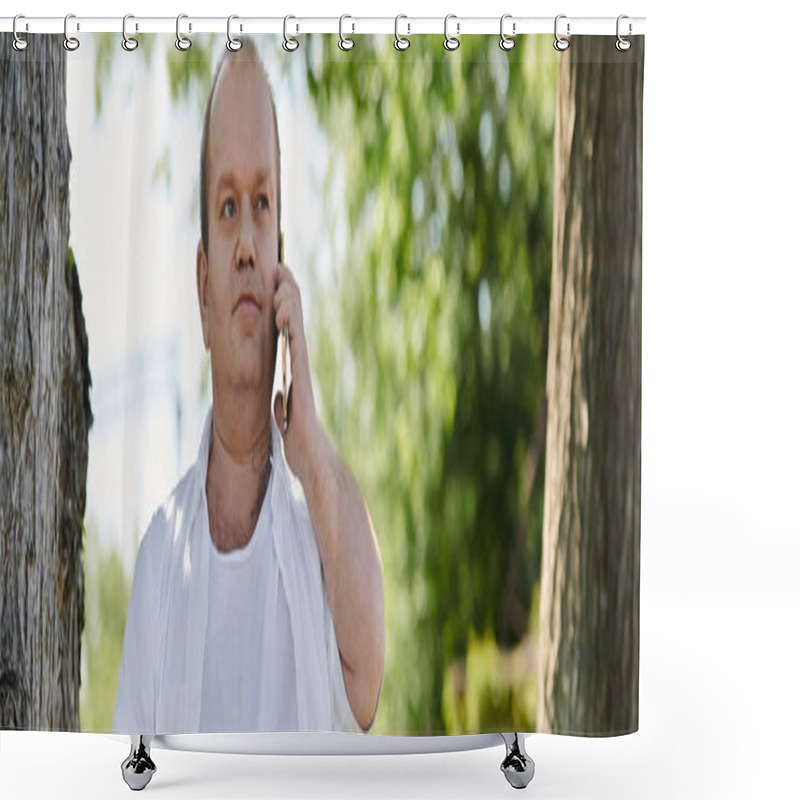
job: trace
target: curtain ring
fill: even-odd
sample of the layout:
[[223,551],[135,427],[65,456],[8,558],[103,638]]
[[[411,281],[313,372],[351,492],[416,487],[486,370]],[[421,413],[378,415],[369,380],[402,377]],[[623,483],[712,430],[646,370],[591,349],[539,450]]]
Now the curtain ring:
[[134,51],[138,46],[138,41],[136,38],[127,36],[127,20],[135,17],[131,14],[126,14],[123,19],[122,30],[122,39],[121,46],[128,52]]
[[[20,19],[25,19],[24,15],[19,14],[14,17],[12,31],[13,29],[13,46],[16,51],[24,51],[28,45],[28,41],[17,34],[17,21]],[[28,28],[26,22],[26,32]]]
[[288,52],[293,52],[298,49],[299,45],[298,39],[288,35],[288,20],[297,18],[291,15],[287,15],[284,19],[283,32],[284,40],[282,44],[284,50]]
[[[570,43],[568,39],[559,35],[558,30],[558,23],[560,19],[566,19],[566,15],[560,14],[555,17],[554,32],[555,38],[554,43],[554,47],[557,51],[562,52],[568,48]],[[567,35],[570,35],[570,24],[568,21],[567,26]]]
[[[444,47],[449,51],[455,51],[460,45],[460,40],[456,37],[450,37],[447,32],[448,26],[448,21],[452,18],[457,18],[455,14],[449,14],[445,17],[444,26]],[[460,23],[457,23],[457,32],[459,31]]]
[[[410,39],[399,36],[399,19],[407,19],[406,15],[402,14],[395,17],[395,38],[394,47],[399,51],[406,51],[410,46]],[[410,34],[410,23],[407,23],[408,31]]]
[[72,52],[78,49],[80,45],[80,41],[75,37],[68,35],[68,22],[70,18],[76,18],[75,14],[70,13],[65,16],[64,25],[64,38],[63,45],[66,50]]
[[[180,21],[184,18],[188,18],[188,14],[179,14],[176,19],[176,37],[175,46],[180,51],[187,51],[192,45],[191,39],[182,35],[180,28]],[[191,24],[190,29],[191,31]]]
[[[504,21],[509,18],[513,18],[511,14],[505,14],[501,17],[500,24],[500,40],[499,45],[502,50],[508,51],[514,48],[516,43],[514,39],[504,35]],[[512,23],[512,33],[516,34],[515,23]]]
[[226,47],[231,52],[237,52],[242,46],[242,41],[231,36],[231,22],[235,19],[239,19],[238,15],[232,15],[228,17],[227,28],[227,38]]
[[[344,51],[348,51],[354,48],[354,41],[352,38],[343,36],[343,23],[345,19],[352,19],[351,15],[345,14],[340,17],[339,24],[339,48]],[[353,22],[352,26],[354,33],[355,27]]]
[[[617,19],[616,28],[617,40],[615,44],[616,48],[621,52],[629,50],[632,44],[630,40],[621,36],[620,31],[620,22],[624,19],[629,19],[627,15],[620,15]],[[629,22],[629,36],[631,32],[631,26]]]

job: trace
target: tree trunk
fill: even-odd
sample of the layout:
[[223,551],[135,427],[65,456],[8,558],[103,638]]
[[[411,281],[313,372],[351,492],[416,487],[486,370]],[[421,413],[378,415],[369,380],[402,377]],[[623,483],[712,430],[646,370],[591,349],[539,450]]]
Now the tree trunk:
[[629,732],[638,728],[640,485],[641,456],[641,217],[643,37],[635,37],[630,51],[620,54],[609,37],[574,37],[570,48],[560,56],[555,140],[554,229],[547,384],[548,408],[542,574],[540,604],[540,683],[537,727],[542,731],[594,735]]
[[30,35],[28,50],[18,53],[12,47],[10,34],[0,34],[0,312],[0,662],[0,727],[40,730],[79,730],[80,642],[83,623],[82,537],[89,433],[90,421],[88,351],[77,270],[68,256],[70,148],[67,135],[65,54],[59,36]]

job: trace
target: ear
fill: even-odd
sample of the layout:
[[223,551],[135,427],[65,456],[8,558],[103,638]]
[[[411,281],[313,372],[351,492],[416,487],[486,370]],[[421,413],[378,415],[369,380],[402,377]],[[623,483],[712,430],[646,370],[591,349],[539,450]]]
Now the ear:
[[205,349],[208,350],[210,346],[208,324],[208,308],[207,304],[208,282],[208,263],[207,258],[201,237],[198,243],[197,253],[196,274],[198,299]]

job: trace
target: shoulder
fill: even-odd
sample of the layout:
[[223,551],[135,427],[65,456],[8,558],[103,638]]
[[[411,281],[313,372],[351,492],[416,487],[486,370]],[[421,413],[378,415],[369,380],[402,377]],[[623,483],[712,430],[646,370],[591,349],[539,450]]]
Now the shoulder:
[[[273,509],[278,513],[276,521],[279,526],[288,523],[296,526],[313,537],[313,530],[310,513],[302,485],[298,478],[292,473],[279,446],[278,450],[274,452],[272,498]],[[278,436],[277,428],[272,432]]]
[[192,465],[184,474],[166,499],[154,512],[139,546],[137,558],[137,569],[140,561],[161,563],[168,554],[167,550],[175,547],[184,535],[191,520],[193,505],[197,503],[196,492],[196,465]]
[[302,488],[297,480],[289,499],[289,509],[295,529],[295,542],[302,550],[309,566],[313,566],[315,576],[318,572],[321,577],[321,557],[309,508]]

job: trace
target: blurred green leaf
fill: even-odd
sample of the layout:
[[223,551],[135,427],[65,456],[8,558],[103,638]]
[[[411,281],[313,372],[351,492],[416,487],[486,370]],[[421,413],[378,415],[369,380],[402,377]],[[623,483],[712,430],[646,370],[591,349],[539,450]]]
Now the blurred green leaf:
[[[511,53],[501,52],[494,37],[464,37],[458,52],[444,52],[440,37],[414,36],[411,52],[397,53],[388,37],[359,37],[357,58],[338,49],[335,37],[321,37],[304,50],[309,91],[332,147],[331,172],[341,163],[346,180],[347,260],[319,313],[322,317],[312,359],[321,388],[321,413],[346,461],[352,466],[370,508],[384,560],[387,626],[387,667],[376,731],[442,732],[452,726],[491,724],[497,710],[521,695],[509,686],[476,703],[466,718],[442,713],[445,679],[458,659],[468,658],[471,634],[492,643],[471,648],[484,659],[518,645],[529,630],[530,603],[540,570],[544,446],[538,448],[536,420],[544,403],[552,236],[552,150],[556,79],[552,47],[545,37],[521,37]],[[340,201],[336,194],[328,194],[329,206]],[[475,682],[486,683],[475,667]]]
[[118,678],[132,580],[125,573],[120,556],[116,551],[103,548],[96,530],[92,525],[86,525],[84,535],[83,563],[85,587],[85,622],[81,643],[82,663],[81,667],[82,681],[80,697],[81,731],[108,731],[112,729]]

